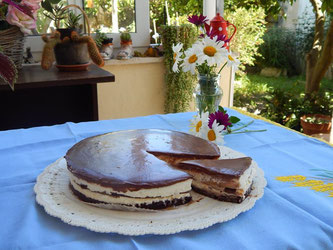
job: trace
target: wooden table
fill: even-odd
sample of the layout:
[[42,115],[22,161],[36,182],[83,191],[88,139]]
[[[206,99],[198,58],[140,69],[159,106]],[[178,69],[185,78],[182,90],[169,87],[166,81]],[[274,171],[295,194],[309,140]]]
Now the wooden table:
[[92,121],[98,120],[97,83],[104,82],[115,82],[115,76],[107,71],[100,68],[95,65],[90,65],[87,71],[75,72],[60,72],[54,67],[47,71],[41,69],[40,65],[35,65],[31,66],[25,66],[19,72],[17,83],[15,85],[15,91],[11,91],[8,85],[0,81],[0,130],[19,128],[26,128],[36,126],[51,125],[64,123],[69,121],[73,122]]

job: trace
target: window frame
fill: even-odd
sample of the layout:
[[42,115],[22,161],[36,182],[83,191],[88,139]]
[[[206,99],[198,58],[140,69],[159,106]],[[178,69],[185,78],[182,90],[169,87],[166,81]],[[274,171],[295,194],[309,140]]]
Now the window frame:
[[[133,47],[148,47],[150,43],[150,28],[149,5],[149,0],[135,0],[135,11],[136,15],[135,16],[136,32],[132,33],[131,34],[133,45]],[[26,38],[25,47],[30,47],[32,52],[36,54],[41,53],[45,44],[42,40],[41,35],[36,35],[34,36],[27,36]],[[120,48],[120,33],[108,33],[107,36],[113,38],[113,43],[115,48]],[[83,8],[83,0],[68,0],[68,4],[75,4]]]

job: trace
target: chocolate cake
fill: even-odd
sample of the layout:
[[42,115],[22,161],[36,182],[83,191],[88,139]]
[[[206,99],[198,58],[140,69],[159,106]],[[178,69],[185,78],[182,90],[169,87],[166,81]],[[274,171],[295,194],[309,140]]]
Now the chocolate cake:
[[88,138],[74,145],[66,154],[67,166],[70,178],[70,186],[74,194],[82,200],[93,204],[102,206],[110,204],[118,207],[130,207],[154,209],[158,209],[185,204],[191,200],[191,190],[192,178],[187,172],[173,168],[180,162],[189,160],[212,159],[217,159],[220,155],[219,149],[215,144],[191,135],[179,132],[164,130],[143,129],[115,132]]
[[193,179],[192,184],[192,189],[197,192],[218,200],[240,203],[247,197],[251,190],[252,183],[255,173],[255,168],[251,167],[252,159],[249,157],[243,157],[245,158],[212,160],[193,160],[180,162],[177,166],[177,168],[182,170],[191,175]]

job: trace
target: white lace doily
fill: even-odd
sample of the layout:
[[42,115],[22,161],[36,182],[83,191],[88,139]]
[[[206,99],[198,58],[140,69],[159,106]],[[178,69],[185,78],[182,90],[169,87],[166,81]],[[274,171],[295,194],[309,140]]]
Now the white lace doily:
[[[224,222],[233,219],[242,212],[244,212],[252,208],[257,200],[263,196],[266,181],[264,177],[264,173],[253,160],[253,164],[257,169],[257,174],[254,179],[253,188],[250,195],[240,204],[218,201],[193,192],[192,195],[194,202],[171,209],[167,209],[154,212],[134,212],[110,210],[96,207],[86,204],[75,197],[69,188],[69,178],[67,173],[66,160],[61,158],[47,167],[37,179],[37,182],[34,188],[37,202],[44,207],[45,211],[50,215],[60,218],[64,222],[74,226],[81,226],[93,231],[100,232],[112,232],[127,235],[162,234],[171,234],[187,230],[196,230],[206,228],[214,224]],[[243,157],[243,154],[226,147],[221,147],[221,158],[234,158]]]

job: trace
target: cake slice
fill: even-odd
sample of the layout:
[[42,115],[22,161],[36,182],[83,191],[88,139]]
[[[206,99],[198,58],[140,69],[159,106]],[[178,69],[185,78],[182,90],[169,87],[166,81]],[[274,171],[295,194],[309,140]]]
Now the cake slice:
[[177,168],[186,172],[191,175],[193,179],[192,184],[192,189],[197,192],[218,200],[240,203],[248,196],[251,191],[252,182],[255,175],[255,169],[252,164],[252,159],[249,157],[242,157],[244,158],[211,160],[192,160],[180,162],[177,166]]

